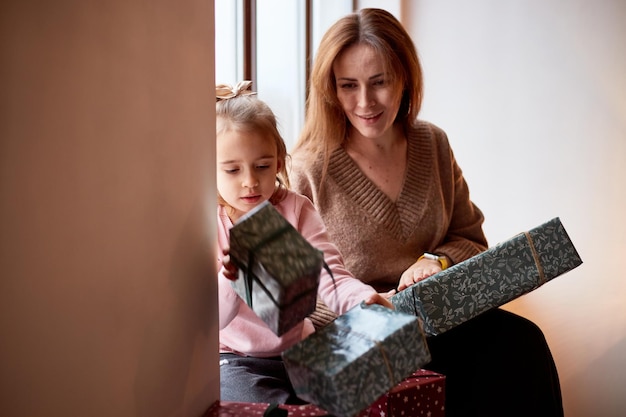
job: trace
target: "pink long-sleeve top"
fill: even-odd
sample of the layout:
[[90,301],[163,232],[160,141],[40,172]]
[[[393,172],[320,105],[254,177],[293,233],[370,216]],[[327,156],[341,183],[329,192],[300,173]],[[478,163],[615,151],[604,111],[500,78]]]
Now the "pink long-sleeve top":
[[[337,314],[342,314],[375,292],[373,288],[354,278],[345,267],[340,253],[335,245],[330,241],[323,221],[308,198],[290,191],[285,199],[274,206],[302,235],[310,244],[323,252],[325,261],[332,271],[335,285],[326,270],[322,270],[318,292],[319,297]],[[307,319],[279,337],[260,319],[234,291],[229,280],[223,276],[223,267],[218,275],[219,298],[220,352],[230,352],[248,356],[263,357],[279,356],[283,351],[314,332],[313,324]],[[220,263],[223,249],[229,247],[229,230],[233,225],[224,207],[218,205],[218,240]]]

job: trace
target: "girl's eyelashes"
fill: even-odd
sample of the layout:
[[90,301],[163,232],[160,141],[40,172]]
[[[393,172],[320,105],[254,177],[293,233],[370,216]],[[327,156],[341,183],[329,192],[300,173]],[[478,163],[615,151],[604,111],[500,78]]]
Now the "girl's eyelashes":
[[[234,174],[239,173],[241,169],[238,167],[226,167],[222,170],[227,174]],[[266,170],[271,168],[273,164],[269,163],[262,163],[264,164],[259,164],[255,165],[255,169],[260,170]]]

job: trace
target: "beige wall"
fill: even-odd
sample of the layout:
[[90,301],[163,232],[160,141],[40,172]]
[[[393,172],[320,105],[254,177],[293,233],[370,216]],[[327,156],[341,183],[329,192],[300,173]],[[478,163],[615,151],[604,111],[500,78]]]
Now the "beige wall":
[[517,0],[504,2],[493,0],[453,0],[444,2],[404,0],[404,17],[415,39],[424,64],[426,93],[422,117],[445,128],[469,183],[473,198],[486,214],[485,229],[492,244],[558,215],[583,258],[584,265],[507,306],[539,324],[549,340],[561,378],[566,417],[622,417],[626,408],[626,278],[623,261],[626,250],[626,107],[626,3],[621,0]]
[[0,7],[0,416],[199,416],[219,395],[213,243],[214,229],[213,86],[214,82],[213,1],[65,0],[51,1],[7,0]]

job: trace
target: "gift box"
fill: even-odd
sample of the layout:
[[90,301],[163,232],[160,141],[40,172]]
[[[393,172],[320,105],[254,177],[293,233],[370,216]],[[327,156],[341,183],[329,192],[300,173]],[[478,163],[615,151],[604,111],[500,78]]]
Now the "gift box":
[[282,356],[289,376],[297,395],[304,400],[320,407],[339,417],[354,416],[419,368],[430,360],[430,354],[418,318],[377,305],[367,305],[361,303],[315,333],[285,351]]
[[501,243],[475,256],[417,283],[390,298],[397,311],[416,315],[423,320],[423,329],[427,335],[438,335],[492,308],[498,307],[518,297],[534,290],[554,278],[579,266],[582,261],[558,217]]
[[445,376],[441,374],[428,370],[420,369],[411,375],[378,399],[365,410],[358,415],[358,417],[405,417],[409,416],[414,417],[445,417]]
[[219,401],[213,405],[202,417],[282,417],[286,416],[293,417],[331,417],[328,412],[312,404],[302,405],[271,405],[268,403],[252,403]]
[[311,245],[267,200],[238,220],[230,230],[230,260],[239,268],[239,278],[231,283],[233,287],[259,317],[279,336],[289,330],[313,312],[315,309],[321,269],[324,264],[323,253]]
[[[420,369],[412,374],[379,398],[371,405],[357,414],[357,417],[421,417],[445,417],[445,376],[428,370]],[[271,405],[267,403],[220,402],[215,403],[202,417],[230,417],[263,416],[270,417],[274,416],[303,417],[332,417],[327,411],[313,404],[299,405]]]

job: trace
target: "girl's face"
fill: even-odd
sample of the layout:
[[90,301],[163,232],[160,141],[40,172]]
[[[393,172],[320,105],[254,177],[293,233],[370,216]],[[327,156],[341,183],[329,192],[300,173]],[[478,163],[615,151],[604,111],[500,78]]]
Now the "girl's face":
[[333,65],[333,70],[336,82],[337,96],[342,108],[353,128],[351,135],[361,136],[372,139],[380,139],[390,132],[400,107],[402,95],[402,88],[400,84],[392,81],[389,74],[384,72],[382,59],[371,47],[361,44],[356,44],[343,51],[336,59]]
[[247,131],[229,130],[218,135],[216,140],[217,178],[217,187],[220,195],[228,205],[235,211],[229,215],[233,223],[250,210],[271,197],[275,191],[277,174],[280,166],[277,155],[277,147],[273,140],[254,132]]

